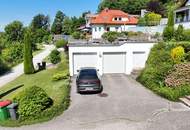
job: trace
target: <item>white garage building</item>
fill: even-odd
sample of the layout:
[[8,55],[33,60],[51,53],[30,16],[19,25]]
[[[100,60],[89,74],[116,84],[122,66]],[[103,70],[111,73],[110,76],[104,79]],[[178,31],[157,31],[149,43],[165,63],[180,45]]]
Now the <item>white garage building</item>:
[[128,43],[118,45],[104,44],[70,44],[69,47],[69,59],[70,75],[72,76],[76,74],[77,74],[77,70],[78,70],[82,67],[96,67],[99,71],[100,74],[117,73],[123,73],[129,75],[135,69],[141,69],[144,67],[149,54],[150,50],[155,43],[149,42],[144,43],[140,42],[136,43],[132,42],[128,42]]

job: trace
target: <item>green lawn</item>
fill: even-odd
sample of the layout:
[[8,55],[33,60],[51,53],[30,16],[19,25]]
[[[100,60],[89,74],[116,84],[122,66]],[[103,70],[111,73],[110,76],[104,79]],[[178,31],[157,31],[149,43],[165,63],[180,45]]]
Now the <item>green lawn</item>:
[[44,116],[45,117],[37,120],[30,120],[22,122],[18,121],[15,122],[11,121],[4,122],[0,122],[1,125],[10,126],[18,126],[22,125],[35,123],[47,120],[49,120],[55,116],[56,116],[62,113],[64,109],[68,106],[68,100],[70,88],[69,85],[69,79],[57,81],[58,82],[52,81],[52,76],[58,72],[68,69],[68,60],[66,59],[66,55],[62,53],[62,61],[58,66],[57,68],[45,70],[32,75],[23,75],[19,77],[15,80],[0,88],[0,95],[15,88],[15,87],[19,85],[24,84],[24,86],[17,89],[13,91],[1,98],[1,100],[9,99],[11,100],[20,92],[25,88],[29,86],[33,86],[35,85],[44,89],[48,95],[52,98],[54,103],[52,107],[41,115],[43,115]]

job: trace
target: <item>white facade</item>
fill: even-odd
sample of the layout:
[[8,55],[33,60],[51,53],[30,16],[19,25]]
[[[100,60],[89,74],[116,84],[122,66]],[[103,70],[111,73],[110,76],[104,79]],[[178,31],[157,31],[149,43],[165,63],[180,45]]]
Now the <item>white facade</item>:
[[187,0],[185,5],[178,9],[174,11],[175,17],[175,26],[177,29],[178,25],[184,25],[182,26],[186,29],[190,29],[190,0]]
[[[101,25],[92,25],[92,39],[101,39],[103,34],[106,32],[110,31],[114,31],[119,32],[128,31],[128,28],[135,27],[137,26],[135,25],[105,25],[107,26]],[[127,20],[125,19],[123,18],[123,20]]]
[[140,69],[144,67],[149,54],[150,50],[155,43],[125,43],[127,44],[119,45],[70,45],[69,48],[69,65],[70,75],[72,76],[76,74],[77,74],[77,70],[78,70],[82,67],[96,67],[99,71],[100,75],[108,73],[124,73],[128,75],[135,69]]

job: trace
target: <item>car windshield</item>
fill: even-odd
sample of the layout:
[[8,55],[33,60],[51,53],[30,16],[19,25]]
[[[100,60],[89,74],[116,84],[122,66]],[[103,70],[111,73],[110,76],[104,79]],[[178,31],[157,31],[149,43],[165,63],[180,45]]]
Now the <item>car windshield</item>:
[[79,79],[97,79],[98,77],[97,78],[97,73],[95,69],[85,69],[80,71]]

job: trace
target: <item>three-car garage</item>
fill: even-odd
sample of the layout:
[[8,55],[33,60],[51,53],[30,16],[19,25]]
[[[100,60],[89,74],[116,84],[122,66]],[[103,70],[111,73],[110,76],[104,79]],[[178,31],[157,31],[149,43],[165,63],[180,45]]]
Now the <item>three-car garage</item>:
[[69,47],[69,62],[70,72],[71,76],[76,75],[78,70],[83,67],[94,67],[98,69],[100,74],[115,73],[119,73],[130,74],[133,70],[134,69],[140,69],[144,67],[150,50],[154,43],[125,43],[127,44],[117,45],[104,45],[106,44],[101,45],[77,44],[70,44]]

